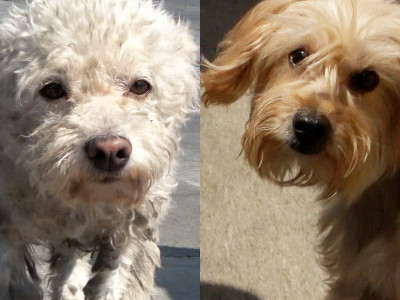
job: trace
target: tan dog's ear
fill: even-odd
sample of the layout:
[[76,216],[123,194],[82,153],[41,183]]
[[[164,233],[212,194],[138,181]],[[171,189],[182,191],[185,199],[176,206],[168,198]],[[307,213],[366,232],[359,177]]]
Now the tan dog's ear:
[[204,62],[206,69],[201,75],[201,85],[205,90],[201,98],[206,105],[215,104],[230,104],[236,100],[245,93],[252,83],[256,82],[258,75],[263,70],[257,70],[255,66],[256,62],[259,58],[260,50],[264,44],[268,42],[268,37],[273,31],[273,27],[268,25],[268,20],[270,15],[279,13],[282,9],[291,3],[295,2],[295,0],[264,0],[248,12],[225,37],[223,41],[218,45],[219,54],[213,63]]

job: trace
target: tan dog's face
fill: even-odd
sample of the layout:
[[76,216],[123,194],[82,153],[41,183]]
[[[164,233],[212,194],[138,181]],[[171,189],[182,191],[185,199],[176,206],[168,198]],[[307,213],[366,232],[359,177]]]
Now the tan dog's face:
[[321,184],[325,186],[324,198],[340,191],[346,191],[350,199],[356,198],[368,185],[385,175],[393,173],[398,168],[400,95],[400,6],[383,0],[340,0],[270,1],[262,2],[247,14],[226,37],[222,43],[219,55],[202,76],[202,83],[205,89],[202,99],[206,104],[227,104],[234,101],[250,88],[253,94],[250,117],[242,141],[246,157],[262,176],[284,184],[308,185]]

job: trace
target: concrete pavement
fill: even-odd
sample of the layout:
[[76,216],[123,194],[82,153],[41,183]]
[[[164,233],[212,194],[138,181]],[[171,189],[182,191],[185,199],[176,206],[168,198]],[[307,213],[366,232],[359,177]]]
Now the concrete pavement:
[[158,286],[158,293],[154,300],[174,299],[172,300],[194,300],[200,298],[200,237],[199,233],[200,227],[200,195],[199,191],[200,187],[199,173],[200,167],[199,155],[200,141],[199,134],[200,120],[199,116],[194,116],[183,129],[183,139],[182,144],[184,152],[180,160],[180,168],[178,173],[179,187],[173,198],[175,203],[161,228],[161,238],[160,245],[162,256],[162,269],[157,270],[156,277],[156,282]]
[[[200,182],[200,115],[192,117],[183,129],[183,135],[182,144],[183,152],[180,158],[178,176],[179,186],[173,198],[174,204],[161,229],[161,237],[162,269],[157,270],[156,281],[158,288],[155,300],[171,299],[176,300],[194,300],[200,298]],[[166,8],[176,16],[189,20],[197,43],[200,43],[200,5],[199,0],[166,0]]]

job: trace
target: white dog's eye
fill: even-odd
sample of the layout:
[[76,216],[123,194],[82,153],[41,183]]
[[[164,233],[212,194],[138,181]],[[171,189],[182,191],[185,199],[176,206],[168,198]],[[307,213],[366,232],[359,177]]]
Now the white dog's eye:
[[136,80],[133,84],[130,89],[130,92],[136,95],[141,96],[146,94],[151,90],[151,86],[147,81],[143,80]]
[[373,70],[369,69],[366,69],[359,73],[357,73],[352,75],[350,79],[350,88],[354,91],[360,93],[368,92],[373,90],[378,84],[380,79],[378,74]]
[[62,85],[55,82],[50,82],[46,84],[45,84],[40,91],[40,95],[49,100],[54,100],[62,98],[66,96],[68,94],[67,93]]
[[289,54],[289,62],[294,66],[298,64],[300,62],[305,58],[308,56],[307,51],[302,48],[299,48],[293,51]]

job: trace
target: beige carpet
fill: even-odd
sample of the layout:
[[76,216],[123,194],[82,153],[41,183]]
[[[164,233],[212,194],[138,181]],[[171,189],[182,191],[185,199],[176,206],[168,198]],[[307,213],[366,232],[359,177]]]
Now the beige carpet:
[[[322,299],[324,294],[323,273],[317,263],[317,234],[316,225],[319,206],[315,199],[316,193],[309,189],[289,188],[282,189],[258,178],[255,172],[246,165],[243,156],[237,157],[241,150],[240,141],[248,114],[248,99],[241,99],[229,107],[201,107],[201,282],[222,284],[253,293],[263,299],[292,299],[296,300],[307,299]],[[212,299],[212,296],[202,297]]]

